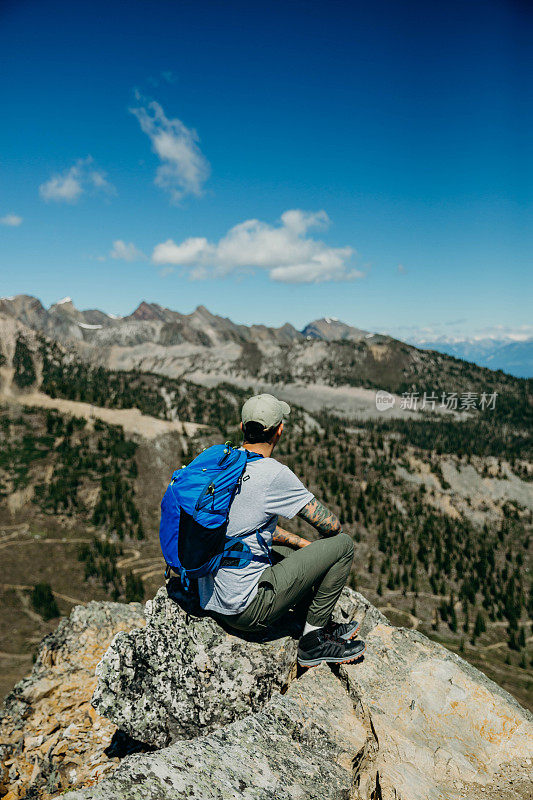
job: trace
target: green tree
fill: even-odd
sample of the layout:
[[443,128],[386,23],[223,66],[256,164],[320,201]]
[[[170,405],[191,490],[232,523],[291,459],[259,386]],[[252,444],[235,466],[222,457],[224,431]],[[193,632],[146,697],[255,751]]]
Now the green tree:
[[452,604],[451,609],[451,611],[449,623],[449,626],[452,632],[456,633],[458,626],[456,613],[455,608]]
[[16,343],[13,361],[14,375],[13,380],[19,388],[25,388],[32,385],[36,380],[36,375],[31,352],[25,342],[19,338]]
[[42,616],[45,621],[59,616],[59,610],[51,588],[50,584],[42,582],[35,585],[31,594],[31,602],[35,611]]
[[480,610],[477,614],[475,621],[474,626],[472,637],[472,644],[474,644],[476,639],[483,633],[486,631],[486,625],[483,614]]
[[463,625],[463,631],[468,634],[469,624],[469,620],[468,605],[466,605],[464,620]]
[[141,602],[144,598],[145,594],[143,582],[141,576],[135,576],[131,570],[126,574],[125,589],[125,596],[126,602]]

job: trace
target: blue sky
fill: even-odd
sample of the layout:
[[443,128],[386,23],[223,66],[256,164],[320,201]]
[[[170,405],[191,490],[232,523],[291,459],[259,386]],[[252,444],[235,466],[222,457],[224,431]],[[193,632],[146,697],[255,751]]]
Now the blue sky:
[[533,16],[524,2],[315,2],[99,2],[11,1],[0,5],[1,126],[0,131],[0,295],[29,293],[49,304],[68,294],[80,308],[99,307],[114,314],[128,314],[144,298],[188,313],[198,304],[241,322],[300,325],[320,316],[336,316],[360,327],[414,336],[422,329],[465,336],[487,331],[523,335],[531,331],[533,229],[532,64],[527,55],[533,29]]

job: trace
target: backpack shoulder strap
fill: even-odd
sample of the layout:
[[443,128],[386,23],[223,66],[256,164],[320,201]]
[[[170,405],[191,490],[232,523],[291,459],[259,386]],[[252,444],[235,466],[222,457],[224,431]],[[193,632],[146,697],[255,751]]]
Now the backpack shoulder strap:
[[265,458],[262,456],[264,455],[245,449],[246,455],[246,460],[248,461],[252,461]]

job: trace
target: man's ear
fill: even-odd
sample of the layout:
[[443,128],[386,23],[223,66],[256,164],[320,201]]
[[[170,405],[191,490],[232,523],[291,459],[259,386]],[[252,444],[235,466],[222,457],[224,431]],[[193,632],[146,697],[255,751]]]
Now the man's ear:
[[244,429],[243,424],[241,420],[240,427],[240,428],[243,433]]
[[282,433],[284,428],[283,423],[283,421],[282,421],[279,426],[278,429],[278,436],[281,436]]

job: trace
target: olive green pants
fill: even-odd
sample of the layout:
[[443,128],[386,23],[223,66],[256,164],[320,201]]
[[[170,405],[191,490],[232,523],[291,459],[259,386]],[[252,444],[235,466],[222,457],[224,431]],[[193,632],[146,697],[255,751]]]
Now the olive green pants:
[[318,540],[298,550],[274,545],[273,553],[283,558],[263,572],[259,582],[257,594],[244,611],[234,615],[214,615],[236,629],[247,631],[253,631],[267,627],[285,612],[309,597],[307,622],[314,626],[322,626],[326,624],[348,578],[354,555],[353,541],[347,534],[342,533]]

